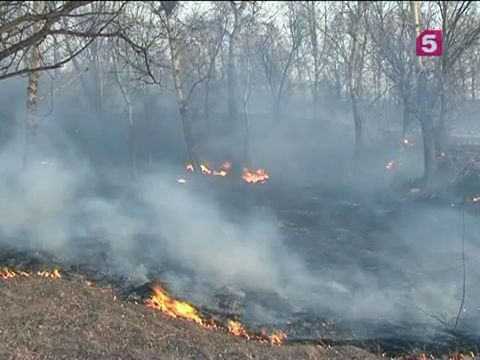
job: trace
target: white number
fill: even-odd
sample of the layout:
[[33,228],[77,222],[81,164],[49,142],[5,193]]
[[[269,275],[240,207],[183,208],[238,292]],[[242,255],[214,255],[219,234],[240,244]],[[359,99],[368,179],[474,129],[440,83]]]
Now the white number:
[[422,38],[421,42],[422,44],[422,50],[427,53],[432,53],[436,51],[437,49],[436,35],[434,34],[425,34]]

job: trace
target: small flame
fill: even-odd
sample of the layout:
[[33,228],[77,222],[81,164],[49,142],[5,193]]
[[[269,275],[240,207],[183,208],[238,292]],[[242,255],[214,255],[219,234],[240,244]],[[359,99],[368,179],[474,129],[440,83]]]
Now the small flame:
[[270,337],[269,336],[271,344],[275,346],[278,346],[282,344],[286,338],[286,334],[282,332],[275,332],[277,333],[273,333]]
[[150,298],[146,301],[146,305],[152,308],[159,310],[169,316],[176,318],[180,318],[188,320],[193,321],[203,326],[208,326],[205,322],[201,317],[197,309],[193,306],[186,302],[172,299],[165,289],[164,289],[158,284],[152,288],[153,293]]
[[407,138],[403,138],[401,141],[402,146],[413,146],[413,142]]
[[207,167],[208,166],[204,164],[200,164],[201,172],[205,174],[211,174],[212,171]]
[[185,178],[179,178],[177,181],[178,183],[185,184],[187,182]]
[[271,335],[267,335],[266,333],[262,331],[261,335],[249,334],[243,324],[238,321],[233,320],[229,320],[228,325],[228,331],[233,335],[242,337],[248,340],[253,340],[257,341],[261,343],[269,343],[274,346],[277,346],[282,344],[286,338],[286,334],[282,332],[276,332]]
[[7,280],[12,279],[18,277],[29,277],[33,275],[35,275],[41,277],[49,278],[54,279],[60,279],[61,277],[60,271],[57,269],[52,270],[54,271],[38,271],[35,273],[31,273],[23,271],[15,271],[5,267],[0,270],[0,279]]
[[189,164],[186,165],[187,172],[188,171],[189,171],[193,172],[194,170],[194,169],[193,165],[189,163]]
[[250,170],[246,168],[243,168],[243,170],[242,179],[248,183],[266,183],[269,178],[269,176],[265,171],[264,169]]
[[61,275],[58,269],[54,269],[52,272],[46,271],[38,271],[37,274],[39,276],[54,279],[60,279],[61,277]]
[[245,338],[250,341],[250,336],[247,332],[245,328],[240,322],[232,320],[229,320],[228,325],[228,331],[232,334],[236,336],[240,336]]
[[227,171],[223,170],[218,171],[214,170],[213,173],[214,176],[219,176],[223,177],[227,176],[228,172],[227,174]]
[[222,164],[222,168],[228,170],[231,168],[231,162],[227,161]]
[[0,278],[4,280],[12,279],[13,278],[17,276],[17,274],[13,271],[7,268],[2,268],[2,270],[0,272]]
[[479,202],[480,200],[480,196],[477,196],[473,198],[472,201],[475,202]]
[[396,161],[392,160],[388,162],[385,166],[388,171],[392,171],[394,167],[395,162]]

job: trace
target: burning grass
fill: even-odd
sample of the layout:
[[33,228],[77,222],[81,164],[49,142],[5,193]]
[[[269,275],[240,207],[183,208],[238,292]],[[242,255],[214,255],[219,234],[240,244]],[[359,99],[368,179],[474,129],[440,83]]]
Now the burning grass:
[[55,281],[39,276],[19,276],[17,281],[0,281],[0,298],[2,302],[0,309],[0,358],[19,359],[56,359],[60,358],[95,359],[275,359],[338,359],[379,359],[380,357],[358,348],[351,346],[290,345],[277,347],[263,346],[254,341],[247,341],[242,337],[235,337],[221,331],[206,331],[203,327],[193,326],[193,322],[181,321],[157,311],[150,311],[145,305],[124,301],[118,298],[114,290],[91,286],[83,277],[69,274],[68,280]]
[[6,267],[3,267],[0,271],[0,279],[4,280],[8,280],[13,279],[19,277],[30,277],[34,276],[53,279],[59,279],[62,277],[58,269],[54,269],[50,271],[45,270],[34,272],[27,272],[18,270],[14,270]]
[[[218,330],[222,329],[221,324],[212,320],[208,320],[192,305],[184,301],[173,299],[164,288],[159,284],[154,284],[152,291],[152,295],[145,302],[148,307],[158,310],[167,315],[175,318],[179,318],[194,322],[203,327],[210,330]],[[262,331],[259,335],[247,331],[244,325],[236,320],[228,320],[226,328],[231,335],[237,336],[264,344],[270,344],[274,346],[281,345],[286,338],[286,334],[279,331],[269,335]]]
[[[266,170],[261,168],[259,169],[253,169],[243,168],[241,177],[246,183],[253,184],[263,184],[268,181],[270,177]],[[222,164],[218,170],[212,168],[208,165],[204,163],[200,163],[200,172],[202,175],[220,177],[227,177],[232,165],[228,160]],[[189,172],[194,172],[195,170],[193,164],[187,164],[185,169]],[[187,181],[183,176],[177,180],[178,183],[185,184]]]

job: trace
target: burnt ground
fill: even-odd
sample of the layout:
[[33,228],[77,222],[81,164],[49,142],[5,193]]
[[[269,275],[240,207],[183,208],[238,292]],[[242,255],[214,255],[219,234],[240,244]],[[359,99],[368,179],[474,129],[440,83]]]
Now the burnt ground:
[[[339,299],[326,293],[322,306],[295,311],[273,294],[247,294],[239,306],[242,311],[223,314],[214,303],[197,303],[189,291],[179,291],[175,295],[193,302],[205,312],[222,316],[238,316],[251,329],[265,325],[285,331],[288,336],[287,345],[277,348],[252,343],[221,333],[212,333],[184,321],[167,318],[143,306],[122,300],[113,301],[114,292],[85,286],[77,277],[78,273],[86,274],[100,285],[115,288],[119,298],[141,300],[147,295],[142,287],[112,273],[108,258],[110,249],[102,249],[97,238],[83,245],[78,254],[102,253],[105,261],[79,265],[67,257],[59,261],[29,253],[1,252],[0,264],[27,269],[57,266],[67,275],[66,280],[24,279],[0,283],[0,330],[0,358],[15,353],[17,358],[78,358],[241,359],[261,358],[270,359],[376,358],[373,354],[386,353],[393,356],[418,352],[434,353],[439,356],[455,351],[479,353],[480,341],[477,331],[480,315],[475,284],[479,279],[478,274],[468,272],[466,311],[458,329],[451,329],[456,313],[448,314],[448,320],[428,308],[415,313],[411,308],[423,294],[425,283],[442,283],[459,272],[458,228],[451,233],[451,218],[460,219],[462,201],[477,194],[479,171],[469,167],[445,186],[431,193],[410,192],[416,183],[393,184],[389,187],[381,186],[379,191],[370,189],[368,194],[343,184],[314,184],[302,179],[300,186],[292,186],[292,181],[280,182],[274,172],[268,186],[253,186],[210,178],[200,178],[188,185],[195,191],[201,192],[213,188],[219,202],[235,219],[252,210],[274,212],[288,248],[304,259],[309,271],[320,279],[329,279],[348,284],[352,291],[343,301],[353,307],[365,297],[365,286],[377,295],[391,291],[407,299],[386,296],[378,302],[394,302],[400,313],[408,316],[392,319],[368,314],[354,318],[335,301]],[[248,315],[249,306],[259,303],[287,321],[273,324],[262,323]],[[162,264],[157,268],[149,268],[151,279],[164,279],[163,270],[175,265],[165,261],[150,262],[148,246],[145,242],[136,255],[147,263]],[[449,233],[444,241],[452,243],[450,258],[434,252],[440,241],[430,247],[431,242],[444,233]],[[465,211],[473,218],[478,213],[478,206],[470,203]],[[476,246],[476,238],[466,238],[469,248]],[[454,289],[459,304],[462,284]],[[417,315],[432,319],[428,323],[417,321]],[[110,196],[115,197],[123,189],[112,189]],[[358,283],[354,276],[360,272],[365,277]],[[468,232],[473,234],[476,226],[470,222]],[[347,173],[337,173],[338,180],[345,178]],[[422,220],[420,224],[410,225],[417,218]],[[447,212],[449,216],[443,217],[437,210]],[[423,243],[427,245],[416,250],[416,244]],[[333,345],[317,347],[317,343]],[[445,227],[438,227],[446,218]],[[437,257],[437,262],[425,261]],[[195,274],[190,280],[195,284]]]
[[0,359],[7,359],[161,359],[344,359],[375,359],[380,357],[357,347],[346,346],[292,345],[276,347],[254,343],[218,331],[214,332],[206,330],[186,321],[170,318],[141,304],[121,300],[115,290],[88,285],[80,276],[59,280],[35,278],[23,278],[0,282]]

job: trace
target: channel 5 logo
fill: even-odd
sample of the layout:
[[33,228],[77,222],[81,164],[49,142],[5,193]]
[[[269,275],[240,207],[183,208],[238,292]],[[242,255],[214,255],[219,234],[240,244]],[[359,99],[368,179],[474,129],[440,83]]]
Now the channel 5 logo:
[[442,56],[443,50],[443,37],[442,30],[431,30],[427,29],[422,32],[416,39],[416,55],[424,57],[425,56]]

